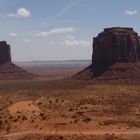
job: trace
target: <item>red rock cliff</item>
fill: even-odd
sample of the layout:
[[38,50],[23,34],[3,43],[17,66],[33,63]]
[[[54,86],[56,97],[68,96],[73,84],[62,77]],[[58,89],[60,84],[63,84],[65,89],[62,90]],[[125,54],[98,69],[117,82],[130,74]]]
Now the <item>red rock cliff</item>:
[[32,79],[36,76],[35,75],[27,72],[21,68],[17,66],[11,62],[11,54],[10,45],[8,45],[6,41],[0,41],[0,80],[19,80],[28,79]]
[[6,41],[0,41],[0,65],[8,62],[11,62],[11,54],[10,45],[7,44]]
[[140,38],[136,32],[131,28],[114,27],[112,28],[105,28],[103,32],[99,33],[98,36],[93,39],[93,49],[92,64],[95,65],[99,65],[100,63],[113,64],[117,62],[135,62],[140,61]]
[[75,75],[76,78],[81,79],[93,79],[101,81],[111,81],[115,80],[115,82],[118,81],[118,82],[123,81],[131,83],[132,81],[135,82],[140,82],[140,38],[137,33],[132,29],[134,28],[114,27],[112,28],[105,28],[103,32],[99,33],[98,36],[93,39],[93,48],[92,63],[91,65]]

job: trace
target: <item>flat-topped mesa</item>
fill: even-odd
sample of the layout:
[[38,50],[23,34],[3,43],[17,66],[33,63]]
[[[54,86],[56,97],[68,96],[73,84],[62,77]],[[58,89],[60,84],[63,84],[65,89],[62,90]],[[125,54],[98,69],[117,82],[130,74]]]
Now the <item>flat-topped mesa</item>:
[[11,62],[11,54],[10,45],[8,45],[6,41],[0,41],[0,65],[8,62]]
[[140,38],[137,33],[132,29],[134,28],[118,27],[114,27],[110,28],[105,28],[103,32],[99,33],[98,36],[93,39],[93,47],[92,64],[93,66],[100,65],[100,64],[111,65],[118,62],[136,62],[140,61]]
[[77,73],[73,78],[87,80],[92,80],[96,82],[100,81],[104,83],[105,82],[109,81],[114,82],[118,82],[127,83],[125,82],[131,83],[140,82],[140,38],[137,33],[132,29],[134,28],[120,27],[114,27],[110,28],[105,28],[103,32],[99,33],[98,36],[93,39],[93,49],[92,60],[92,64],[86,68],[82,71]]

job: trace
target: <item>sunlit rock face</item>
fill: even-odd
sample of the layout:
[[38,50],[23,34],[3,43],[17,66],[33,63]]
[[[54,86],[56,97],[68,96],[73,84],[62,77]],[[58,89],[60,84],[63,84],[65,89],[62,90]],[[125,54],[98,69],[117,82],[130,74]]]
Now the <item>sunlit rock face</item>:
[[6,41],[0,41],[0,65],[8,62],[11,62],[11,54],[10,45],[8,45]]
[[99,65],[102,63],[109,65],[118,62],[135,62],[140,61],[140,38],[137,33],[132,28],[114,27],[112,28],[105,28],[103,32],[99,33],[98,36],[93,39],[93,47],[92,64],[95,65]]

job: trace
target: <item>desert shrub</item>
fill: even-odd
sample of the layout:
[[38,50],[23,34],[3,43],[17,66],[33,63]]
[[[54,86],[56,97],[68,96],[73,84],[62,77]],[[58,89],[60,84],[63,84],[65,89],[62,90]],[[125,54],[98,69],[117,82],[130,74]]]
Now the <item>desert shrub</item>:
[[24,115],[23,114],[22,119],[23,121],[29,119]]
[[93,120],[89,117],[85,117],[87,118],[83,119],[84,122],[88,123]]

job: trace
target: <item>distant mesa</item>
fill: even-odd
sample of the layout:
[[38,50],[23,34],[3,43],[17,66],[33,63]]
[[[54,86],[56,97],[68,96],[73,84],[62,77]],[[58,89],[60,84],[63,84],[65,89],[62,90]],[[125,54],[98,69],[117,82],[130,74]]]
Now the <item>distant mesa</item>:
[[89,79],[106,80],[110,80],[131,79],[140,80],[140,38],[137,33],[132,29],[134,28],[120,27],[113,27],[111,28],[105,28],[103,32],[99,33],[98,36],[93,39],[93,49],[92,60],[92,64],[87,68],[75,75],[75,78],[84,79]]
[[12,63],[11,54],[11,50],[10,45],[8,45],[6,41],[0,41],[0,80],[14,80],[21,79],[19,80],[24,79],[30,79],[34,77],[34,75],[27,72],[21,68]]

